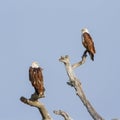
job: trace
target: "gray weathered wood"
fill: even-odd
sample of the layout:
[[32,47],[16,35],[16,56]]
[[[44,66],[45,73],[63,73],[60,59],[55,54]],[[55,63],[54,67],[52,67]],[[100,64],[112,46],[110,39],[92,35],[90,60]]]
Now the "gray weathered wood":
[[66,120],[72,120],[70,116],[68,115],[69,114],[61,110],[55,111],[57,110],[53,111],[56,115],[60,115],[65,118],[63,119]]
[[75,88],[76,92],[76,93],[79,97],[86,108],[90,114],[93,119],[96,120],[104,120],[95,110],[91,104],[87,99],[82,89],[82,86],[80,81],[76,76],[73,70],[74,69],[79,66],[83,64],[84,62],[85,64],[86,57],[85,55],[83,56],[81,61],[75,64],[71,65],[70,60],[68,55],[64,56],[63,56],[58,60],[64,63],[66,70],[67,73],[69,78],[69,82],[67,82],[68,84],[69,85]]
[[52,120],[52,119],[44,105],[44,104],[37,100],[34,100],[32,97],[32,95],[30,99],[28,99],[24,97],[22,97],[20,98],[21,102],[22,102],[31,106],[38,108],[39,111],[42,117],[42,120]]

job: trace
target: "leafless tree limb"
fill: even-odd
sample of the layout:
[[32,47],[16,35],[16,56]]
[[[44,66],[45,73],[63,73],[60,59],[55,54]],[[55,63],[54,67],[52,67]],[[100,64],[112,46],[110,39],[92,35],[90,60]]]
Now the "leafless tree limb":
[[83,56],[81,61],[75,64],[71,65],[70,60],[68,55],[64,56],[64,57],[62,56],[59,60],[59,61],[64,63],[66,70],[67,73],[69,78],[69,82],[67,82],[68,84],[69,85],[75,88],[76,92],[76,93],[79,97],[86,108],[90,114],[93,119],[96,120],[104,120],[95,110],[87,99],[82,89],[82,86],[80,81],[76,76],[73,70],[73,68],[75,68],[83,64],[84,62],[85,64],[86,56],[86,52],[84,52]]
[[21,102],[22,102],[31,106],[38,108],[39,111],[42,117],[42,120],[52,120],[52,119],[44,105],[44,104],[39,101],[37,100],[39,99],[35,99],[33,95],[32,95],[30,99],[28,99],[24,97],[22,97],[20,98]]
[[72,120],[70,116],[65,112],[61,110],[55,111],[57,110],[53,111],[56,115],[60,115],[64,117],[65,120]]
[[85,50],[82,56],[82,60],[72,65],[72,69],[74,69],[85,63],[87,55],[87,50]]

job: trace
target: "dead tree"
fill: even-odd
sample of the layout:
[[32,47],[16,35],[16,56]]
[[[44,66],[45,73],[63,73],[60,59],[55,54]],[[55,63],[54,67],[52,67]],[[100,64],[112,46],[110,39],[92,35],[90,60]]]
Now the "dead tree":
[[[87,100],[85,95],[82,89],[82,86],[80,80],[78,80],[78,79],[75,75],[73,70],[77,67],[83,64],[84,62],[85,64],[86,57],[86,53],[84,53],[81,61],[72,65],[71,64],[69,58],[69,56],[61,57],[59,60],[59,61],[64,63],[69,79],[69,83],[68,81],[67,84],[75,88],[76,92],[76,93],[79,97],[83,103],[84,105],[87,109],[91,116],[94,120],[103,120],[103,118],[97,113],[88,100]],[[44,104],[39,101],[37,100],[39,99],[35,99],[33,94],[32,96],[31,94],[31,98],[28,99],[24,97],[21,97],[20,100],[24,103],[34,107],[38,108],[39,111],[41,115],[43,120],[52,120],[52,118],[45,107]],[[60,110],[56,111],[54,111],[55,114],[63,116],[65,120],[71,120],[70,116],[65,112]]]
[[59,61],[64,63],[68,77],[69,77],[69,81],[66,83],[72,87],[74,87],[75,91],[76,91],[76,95],[78,95],[78,96],[86,108],[89,113],[90,113],[91,117],[95,120],[104,120],[95,110],[91,104],[87,99],[84,92],[83,93],[82,85],[79,79],[75,76],[74,71],[74,69],[85,63],[86,57],[86,53],[85,51],[82,57],[82,60],[79,62],[72,65],[70,62],[69,56],[67,56],[67,55],[63,57],[63,55],[59,60]]
[[[82,88],[82,86],[81,82],[76,76],[74,72],[74,69],[80,66],[85,63],[87,55],[86,56],[87,52],[86,51],[83,53],[82,60],[74,64],[72,64],[70,63],[70,59],[68,55],[60,57],[59,61],[64,63],[67,74],[69,78],[69,82],[68,80],[67,84],[75,89],[76,93],[77,96],[79,97],[83,104],[86,108],[88,112],[94,120],[104,120],[104,118],[98,114],[91,104],[88,100]],[[39,111],[42,117],[42,120],[52,120],[52,118],[48,112],[44,104],[40,102],[40,98],[35,96],[35,94],[33,94],[32,93],[31,98],[27,99],[28,98],[22,97],[20,98],[21,102],[22,102],[28,105],[38,108]],[[72,120],[70,116],[65,112],[61,110],[55,111],[57,110],[52,111],[57,115],[61,115],[66,120]],[[114,119],[117,120],[119,119]]]

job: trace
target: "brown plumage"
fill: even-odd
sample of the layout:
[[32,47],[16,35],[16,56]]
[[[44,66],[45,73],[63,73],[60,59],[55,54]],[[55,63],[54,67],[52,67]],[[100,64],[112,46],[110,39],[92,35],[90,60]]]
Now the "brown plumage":
[[83,45],[86,49],[90,56],[93,61],[94,61],[94,55],[96,52],[94,45],[94,43],[91,36],[90,35],[87,29],[85,28],[83,29],[82,30],[82,43]]
[[31,67],[30,65],[29,72],[29,79],[31,83],[35,90],[35,93],[39,96],[44,96],[44,90],[45,92],[43,77],[42,72],[42,68],[40,68],[37,62],[33,62],[32,65]]

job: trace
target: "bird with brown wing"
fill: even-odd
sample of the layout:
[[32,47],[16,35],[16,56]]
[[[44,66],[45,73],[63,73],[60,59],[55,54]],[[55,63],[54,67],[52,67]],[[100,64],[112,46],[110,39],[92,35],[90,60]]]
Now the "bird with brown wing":
[[91,60],[95,61],[94,60],[94,55],[96,52],[94,45],[93,39],[92,38],[90,34],[89,33],[87,28],[84,28],[81,30],[82,34],[82,43],[85,48],[86,48],[86,52],[88,52],[91,58]]
[[37,97],[44,97],[45,88],[44,87],[44,82],[42,73],[42,69],[37,62],[33,62],[29,69],[29,79],[31,83],[35,90],[35,94],[39,96]]

